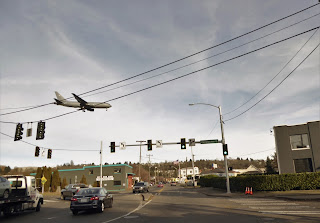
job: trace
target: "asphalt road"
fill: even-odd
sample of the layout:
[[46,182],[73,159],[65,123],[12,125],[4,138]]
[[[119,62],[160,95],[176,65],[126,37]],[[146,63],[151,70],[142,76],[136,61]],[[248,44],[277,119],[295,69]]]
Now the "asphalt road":
[[240,198],[207,196],[201,193],[198,193],[197,189],[187,188],[176,186],[165,185],[164,188],[153,187],[148,194],[144,192],[145,200],[143,202],[141,194],[124,193],[114,194],[114,204],[112,208],[107,209],[102,213],[90,213],[84,212],[74,217],[69,209],[70,201],[68,200],[63,201],[58,198],[54,198],[46,199],[44,204],[40,212],[36,212],[32,211],[9,217],[0,216],[0,221],[5,223],[10,222],[32,223],[39,222],[80,223],[84,222],[97,223],[106,223],[113,222],[117,223],[166,222],[179,223],[196,222],[220,222],[224,223],[231,222],[250,222],[258,223],[267,222],[320,222],[320,206],[319,202],[303,202],[289,201],[272,198],[264,198],[246,197]]

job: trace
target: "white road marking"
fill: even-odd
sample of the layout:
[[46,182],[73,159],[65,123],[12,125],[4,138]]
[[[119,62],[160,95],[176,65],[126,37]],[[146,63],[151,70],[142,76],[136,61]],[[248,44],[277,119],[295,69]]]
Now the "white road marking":
[[320,211],[315,207],[305,206],[292,202],[288,201],[283,201],[268,199],[262,199],[248,198],[246,199],[228,199],[231,201],[254,210],[258,211],[259,213],[270,214],[292,215],[320,215]]
[[48,202],[48,203],[52,202],[55,203],[53,202],[58,202],[60,201],[52,200],[44,200],[44,203]]
[[137,208],[130,212],[126,214],[116,218],[106,221],[102,222],[103,223],[107,223],[115,221],[119,219],[127,217],[133,213],[139,210],[151,202],[153,200],[149,200],[149,201],[142,205],[142,203],[140,203],[140,204]]
[[261,213],[269,213],[282,214],[299,215],[320,215],[320,212],[318,211],[258,211]]

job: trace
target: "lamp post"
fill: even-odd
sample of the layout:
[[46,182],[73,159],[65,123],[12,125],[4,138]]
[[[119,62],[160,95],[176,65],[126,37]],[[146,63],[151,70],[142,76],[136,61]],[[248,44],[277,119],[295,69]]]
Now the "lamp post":
[[140,174],[141,159],[141,145],[143,142],[147,142],[145,141],[141,140],[139,141],[135,141],[140,143],[140,151],[139,164],[139,182],[141,182],[141,174],[140,176],[141,172]]
[[[211,104],[201,103],[191,103],[193,104],[189,104],[189,106],[198,105],[206,105],[214,107],[219,109],[220,124],[221,128],[222,142],[222,146],[226,145],[225,144],[224,132],[223,125],[221,109],[221,106],[216,106]],[[224,160],[226,176],[226,181],[227,193],[231,193],[230,190],[230,184],[229,179],[228,170],[227,155],[224,154]]]

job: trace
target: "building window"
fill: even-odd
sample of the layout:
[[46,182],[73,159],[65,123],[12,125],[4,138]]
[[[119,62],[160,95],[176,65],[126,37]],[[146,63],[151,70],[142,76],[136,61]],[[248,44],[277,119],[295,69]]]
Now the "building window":
[[294,161],[295,169],[296,173],[311,172],[313,172],[312,162],[311,158],[306,158],[304,159],[295,159]]
[[89,170],[89,175],[93,175],[93,170]]
[[290,136],[290,142],[292,150],[296,150],[309,148],[308,135],[309,134],[301,134],[299,135],[294,135]]
[[121,181],[114,181],[114,186],[121,186]]
[[121,173],[121,168],[114,168],[114,173]]

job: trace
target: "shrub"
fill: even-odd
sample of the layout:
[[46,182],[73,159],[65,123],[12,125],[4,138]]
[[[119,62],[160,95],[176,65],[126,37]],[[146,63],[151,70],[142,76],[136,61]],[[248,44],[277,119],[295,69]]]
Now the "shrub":
[[[320,189],[320,172],[316,173],[304,173],[292,174],[270,175],[240,175],[236,177],[230,177],[230,187],[232,191],[245,191],[245,187],[252,187],[256,191],[276,191],[299,190],[305,190]],[[219,177],[212,175],[201,177],[199,184],[204,187],[211,187],[223,189],[226,189],[226,181],[225,177]]]

